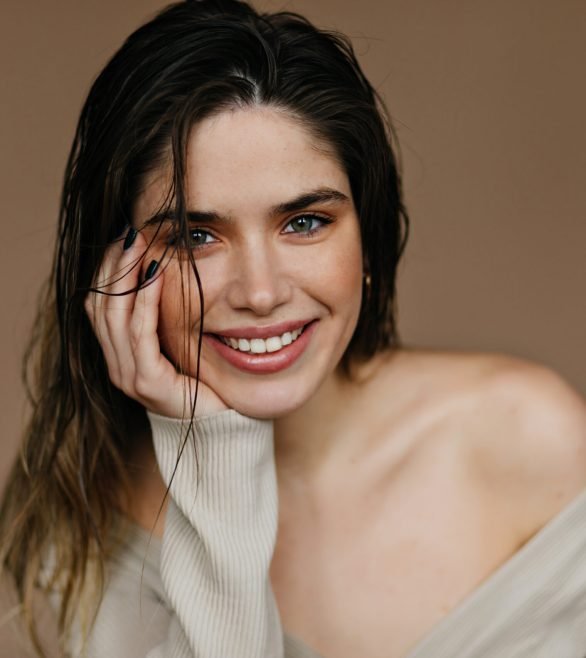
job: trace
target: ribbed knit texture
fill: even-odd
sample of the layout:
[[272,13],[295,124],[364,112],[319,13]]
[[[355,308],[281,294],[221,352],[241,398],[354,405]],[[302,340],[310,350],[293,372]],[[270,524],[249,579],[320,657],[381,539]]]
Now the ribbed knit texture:
[[[271,423],[248,419],[232,411],[196,421],[196,442],[201,484],[196,494],[196,463],[191,442],[186,448],[171,489],[173,499],[164,534],[161,573],[172,606],[176,614],[164,653],[149,654],[149,658],[275,658],[285,655],[278,614],[267,577],[276,535],[277,499]],[[586,658],[586,490],[492,575],[412,649],[407,658]],[[150,415],[158,461],[167,483],[177,462],[177,444],[185,433],[180,422]],[[292,655],[316,656],[301,643],[287,639],[286,646]]]
[[149,414],[157,458],[164,481],[170,485],[171,500],[168,508],[161,555],[161,576],[170,603],[175,613],[166,643],[149,653],[150,658],[284,658],[283,636],[278,612],[269,582],[269,568],[276,540],[278,507],[273,445],[272,423],[248,418],[230,410],[212,416],[196,419],[179,460],[179,451],[185,440],[189,423]]
[[[278,506],[271,423],[246,418],[231,410],[196,421],[194,437],[190,436],[171,487],[172,496],[162,542],[136,527],[110,566],[110,575],[100,610],[87,647],[88,658],[294,658],[320,658],[298,639],[282,634],[278,613],[270,587],[269,568],[276,538]],[[586,658],[586,491],[583,492],[427,634],[404,658]],[[157,457],[165,481],[169,483],[187,427],[179,421],[149,414]],[[78,647],[71,652],[76,658],[82,654]],[[199,466],[199,483],[197,487],[197,462]]]
[[585,490],[511,558],[495,572],[440,623],[408,654],[406,658],[586,658],[586,492]]

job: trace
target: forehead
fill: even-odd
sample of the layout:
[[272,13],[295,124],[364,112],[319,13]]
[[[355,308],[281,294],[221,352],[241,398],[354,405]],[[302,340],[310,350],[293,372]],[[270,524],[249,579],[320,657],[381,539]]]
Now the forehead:
[[[203,211],[212,211],[228,215],[240,216],[274,206],[307,191],[322,187],[336,189],[351,198],[350,186],[345,171],[331,149],[317,138],[295,118],[274,108],[257,107],[224,111],[206,119],[194,126],[189,137],[186,164],[186,190],[188,207]],[[171,177],[169,167],[162,167],[149,174],[136,205],[136,214],[143,215],[160,206],[166,195]]]

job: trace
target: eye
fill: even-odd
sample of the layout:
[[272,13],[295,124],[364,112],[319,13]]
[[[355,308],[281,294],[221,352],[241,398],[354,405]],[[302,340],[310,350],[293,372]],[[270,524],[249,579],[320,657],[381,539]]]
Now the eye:
[[311,235],[322,228],[325,225],[331,223],[331,221],[323,217],[312,214],[304,214],[296,217],[289,221],[283,233],[295,233],[307,235]]
[[174,244],[180,246],[185,246],[189,249],[196,249],[207,245],[217,241],[213,235],[207,231],[200,228],[194,228],[189,230],[188,237],[188,243],[186,246],[183,236],[175,234],[170,240],[170,244]]
[[189,230],[189,247],[196,248],[216,241],[213,235],[206,231],[198,228],[194,228]]

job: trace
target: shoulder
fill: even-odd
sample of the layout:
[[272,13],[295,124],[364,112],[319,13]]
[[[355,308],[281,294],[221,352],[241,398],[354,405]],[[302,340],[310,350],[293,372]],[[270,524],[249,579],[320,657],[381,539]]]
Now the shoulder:
[[545,366],[515,357],[501,354],[418,350],[404,352],[384,361],[375,374],[379,391],[396,391],[398,396],[406,396],[413,424],[422,424],[421,419],[428,418],[431,431],[425,431],[426,440],[448,440],[461,459],[472,487],[503,510],[519,527],[519,533],[529,537],[586,488],[586,400],[556,372]]
[[464,438],[469,465],[477,480],[510,514],[522,535],[531,536],[577,496],[586,489],[586,401],[564,378],[551,369],[542,365],[506,355],[469,355],[468,373],[461,380],[471,393],[463,418],[467,432]]
[[586,487],[586,404],[584,398],[576,391],[556,372],[544,366],[513,357],[501,355],[476,357],[490,363],[491,368],[485,368],[475,383],[476,404],[480,413],[471,419],[476,441],[473,447],[485,458],[487,467],[496,469],[495,475],[511,475],[510,466],[519,467],[515,474],[520,478],[558,478],[562,481],[575,482],[576,486]]

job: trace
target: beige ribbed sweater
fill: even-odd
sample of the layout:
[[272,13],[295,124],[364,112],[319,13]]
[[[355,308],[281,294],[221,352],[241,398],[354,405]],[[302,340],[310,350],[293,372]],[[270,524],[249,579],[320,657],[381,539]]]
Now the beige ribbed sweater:
[[[278,508],[271,422],[248,419],[231,410],[196,421],[195,453],[192,440],[188,442],[171,485],[171,500],[162,543],[137,528],[132,529],[122,550],[110,565],[110,575],[101,607],[87,647],[90,658],[318,658],[316,654],[296,639],[283,635],[268,575],[276,534]],[[584,658],[586,654],[586,495],[585,491],[442,621],[405,658]],[[177,460],[178,447],[185,430],[180,421],[149,414],[158,462],[165,481],[169,482]]]
[[274,464],[272,422],[249,419],[232,410],[198,419],[178,463],[178,449],[186,432],[186,423],[150,414],[155,452],[164,481],[171,484],[170,493],[172,499],[168,508],[161,554],[161,576],[169,602],[175,613],[165,642],[150,652],[147,658],[281,658],[285,656],[284,640],[277,608],[269,581],[269,568],[276,540],[278,512],[276,473]]

